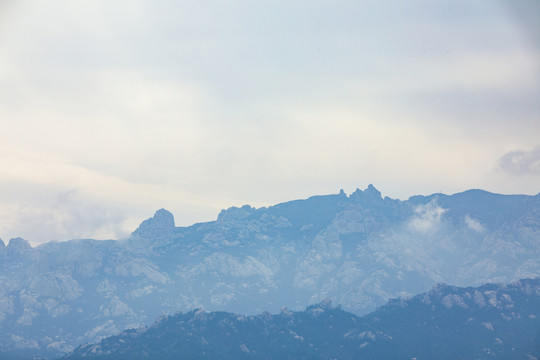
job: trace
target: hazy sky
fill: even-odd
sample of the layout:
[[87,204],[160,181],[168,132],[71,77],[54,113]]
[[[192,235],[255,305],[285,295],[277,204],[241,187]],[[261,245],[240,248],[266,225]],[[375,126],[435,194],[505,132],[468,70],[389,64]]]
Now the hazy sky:
[[357,1],[95,1],[0,1],[0,236],[5,242],[18,235],[34,243],[75,238],[118,238],[127,235],[162,206],[173,212],[178,226],[215,219],[221,208],[249,204],[259,207],[317,194],[337,193],[342,188],[348,193],[372,183],[387,197],[406,199],[413,194],[454,193],[475,187],[494,192],[536,194],[540,191],[540,11],[539,1]]

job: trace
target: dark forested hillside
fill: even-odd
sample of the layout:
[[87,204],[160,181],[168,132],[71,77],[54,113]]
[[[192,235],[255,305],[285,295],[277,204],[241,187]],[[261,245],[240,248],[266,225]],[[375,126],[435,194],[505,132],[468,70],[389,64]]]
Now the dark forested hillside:
[[526,279],[506,285],[489,284],[474,288],[461,288],[444,285],[438,285],[428,292],[409,299],[395,299],[368,315],[360,317],[325,302],[308,307],[305,311],[292,312],[285,309],[274,315],[267,313],[255,316],[246,316],[223,312],[208,312],[197,310],[161,318],[151,327],[125,331],[119,335],[105,339],[98,343],[80,347],[63,359],[295,359],[524,359],[533,359],[540,356],[540,279]]

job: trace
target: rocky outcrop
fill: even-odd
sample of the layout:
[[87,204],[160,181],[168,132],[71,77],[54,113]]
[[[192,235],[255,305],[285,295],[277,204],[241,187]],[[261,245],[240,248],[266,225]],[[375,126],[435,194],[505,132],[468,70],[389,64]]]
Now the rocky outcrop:
[[141,224],[132,234],[133,237],[140,237],[144,238],[151,239],[159,238],[169,236],[173,234],[175,230],[175,224],[173,215],[167,209],[161,209],[157,210],[153,217],[142,222]]

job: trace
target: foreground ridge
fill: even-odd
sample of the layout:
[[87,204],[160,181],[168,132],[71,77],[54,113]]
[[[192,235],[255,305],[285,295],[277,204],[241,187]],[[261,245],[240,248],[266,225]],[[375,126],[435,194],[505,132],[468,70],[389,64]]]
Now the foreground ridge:
[[200,359],[392,359],[400,358],[449,359],[463,358],[478,359],[510,359],[535,358],[540,356],[540,278],[517,281],[508,285],[487,284],[476,288],[463,288],[440,285],[428,292],[408,299],[395,299],[367,316],[360,317],[333,306],[329,301],[310,306],[303,312],[292,312],[285,309],[274,315],[267,313],[249,316],[220,312],[192,311],[161,318],[151,327],[125,331],[119,335],[105,339],[98,343],[82,346],[62,359],[175,359],[179,358]]

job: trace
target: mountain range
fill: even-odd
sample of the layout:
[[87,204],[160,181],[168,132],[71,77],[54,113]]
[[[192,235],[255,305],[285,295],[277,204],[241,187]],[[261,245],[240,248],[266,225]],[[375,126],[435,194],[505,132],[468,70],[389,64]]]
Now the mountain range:
[[506,283],[520,279],[540,276],[540,196],[493,194],[479,189],[451,195],[414,196],[405,201],[383,197],[371,184],[367,189],[297,200],[262,208],[234,207],[221,211],[216,220],[177,228],[172,214],[163,208],[141,224],[128,239],[102,241],[87,239],[47,243],[33,248],[22,238],[11,239],[6,247],[0,240],[0,354],[53,358],[66,353],[85,343],[92,343],[130,328],[138,328],[152,323],[157,316],[200,308],[248,315],[267,311],[275,313],[286,307],[294,311],[328,300],[357,315],[367,314],[396,296],[405,298],[427,291],[437,282],[461,286],[478,286],[485,283]]

